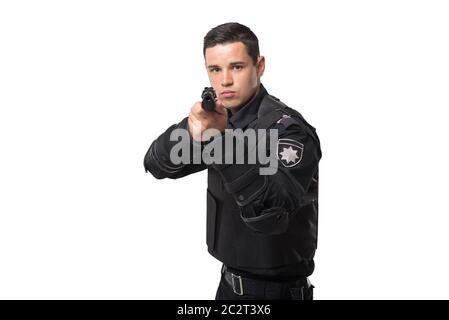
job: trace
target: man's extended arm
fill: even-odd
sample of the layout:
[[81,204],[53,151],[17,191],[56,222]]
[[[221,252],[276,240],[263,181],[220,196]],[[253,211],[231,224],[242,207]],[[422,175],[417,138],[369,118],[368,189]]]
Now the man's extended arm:
[[[170,152],[175,144],[181,143],[177,141],[170,141],[170,135],[174,130],[179,129],[188,130],[188,116],[179,123],[171,126],[152,143],[144,158],[144,167],[146,172],[150,172],[155,178],[160,179],[166,178],[175,179],[180,178],[199,171],[206,169],[206,165],[202,162],[199,164],[193,164],[193,160],[188,164],[174,164],[170,158]],[[189,146],[185,146],[190,149],[191,143],[199,143],[193,141],[189,134]]]

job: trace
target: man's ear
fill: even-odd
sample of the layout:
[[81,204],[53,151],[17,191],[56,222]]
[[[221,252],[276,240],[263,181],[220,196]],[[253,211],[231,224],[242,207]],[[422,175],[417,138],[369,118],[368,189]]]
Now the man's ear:
[[259,56],[257,64],[257,73],[260,78],[263,74],[265,69],[265,57],[263,56]]

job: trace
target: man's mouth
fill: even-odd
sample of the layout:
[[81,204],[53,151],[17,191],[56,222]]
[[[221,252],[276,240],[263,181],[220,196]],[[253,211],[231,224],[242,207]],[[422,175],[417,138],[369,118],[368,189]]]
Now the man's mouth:
[[221,96],[224,98],[231,98],[235,96],[235,92],[233,91],[226,90],[226,91],[221,92]]

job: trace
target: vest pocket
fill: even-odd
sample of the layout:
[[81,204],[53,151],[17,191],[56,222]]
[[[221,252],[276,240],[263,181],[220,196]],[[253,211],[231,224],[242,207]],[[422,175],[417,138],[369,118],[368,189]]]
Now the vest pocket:
[[206,241],[209,248],[209,250],[213,250],[215,247],[215,239],[216,219],[216,215],[217,205],[215,199],[209,190],[207,190],[207,216]]

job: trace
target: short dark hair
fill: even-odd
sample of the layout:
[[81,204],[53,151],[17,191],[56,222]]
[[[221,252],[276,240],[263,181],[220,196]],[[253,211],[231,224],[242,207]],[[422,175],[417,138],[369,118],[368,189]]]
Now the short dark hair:
[[205,56],[206,49],[214,46],[220,44],[225,44],[237,42],[242,42],[245,46],[248,54],[252,59],[255,65],[257,62],[257,60],[260,54],[259,49],[258,39],[254,33],[250,29],[244,25],[235,22],[231,22],[216,26],[208,32],[204,38],[203,51],[203,56]]

